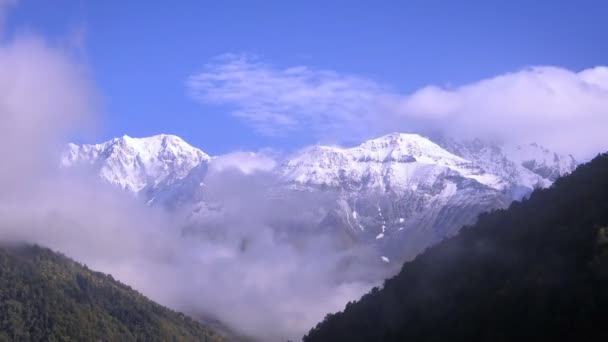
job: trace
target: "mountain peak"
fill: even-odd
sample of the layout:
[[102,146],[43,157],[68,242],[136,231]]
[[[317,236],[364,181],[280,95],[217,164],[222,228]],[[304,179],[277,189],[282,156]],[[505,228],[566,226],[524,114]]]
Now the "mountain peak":
[[[572,157],[558,155],[537,144],[511,146],[489,143],[478,140],[459,142],[448,139],[430,139],[419,134],[394,132],[362,143],[353,147],[328,146],[318,145],[306,148],[296,153],[283,162],[277,171],[289,182],[302,185],[327,186],[339,188],[393,190],[403,191],[417,187],[419,182],[431,183],[440,177],[457,175],[508,194],[516,199],[526,194],[534,188],[549,186],[558,176],[571,172],[577,164]],[[174,135],[161,134],[148,137],[136,138],[125,135],[100,144],[92,145],[69,145],[63,159],[63,166],[86,165],[95,169],[104,180],[133,192],[140,192],[144,187],[155,188],[161,181],[166,186],[185,177],[194,168],[212,161],[208,155]]]
[[63,166],[67,167],[80,165],[89,167],[100,174],[101,178],[108,182],[119,186],[127,191],[137,192],[148,186],[154,186],[169,176],[175,179],[180,179],[186,176],[190,170],[199,165],[208,161],[210,157],[202,151],[190,145],[182,139],[174,135],[159,134],[151,137],[135,138],[125,135],[100,144],[88,145],[79,145],[69,144],[62,161]]
[[394,132],[387,134],[377,138],[370,140],[393,140],[408,141],[425,140],[429,140],[429,139],[419,134],[415,133],[409,133]]
[[371,153],[377,154],[377,158],[382,160],[403,158],[409,156],[421,162],[435,164],[441,160],[450,161],[450,164],[455,163],[466,163],[467,161],[445,150],[441,147],[427,138],[417,134],[393,133],[378,138],[366,141],[357,147],[349,150],[361,152],[369,151]]
[[537,144],[514,146],[484,142],[478,139],[460,142],[445,138],[435,142],[421,135],[396,132],[366,141],[357,146],[350,148],[319,146],[302,150],[282,165],[281,172],[295,183],[339,187],[346,181],[353,184],[373,183],[375,188],[388,188],[395,189],[397,185],[407,188],[421,176],[450,171],[505,193],[517,200],[537,187],[547,187],[558,177],[572,171],[577,165],[575,160],[570,156],[559,155]]
[[439,174],[453,172],[486,185],[492,186],[499,181],[494,177],[473,166],[470,162],[445,150],[441,147],[428,139],[417,134],[393,133],[378,138],[366,141],[356,147],[348,148],[317,146],[303,150],[291,158],[281,166],[281,173],[289,179],[299,184],[304,184],[336,187],[378,189],[390,189],[400,191],[416,187],[417,182],[424,182],[431,184]]
[[152,151],[150,152],[169,149],[178,149],[191,151],[200,154],[205,155],[207,158],[210,157],[200,150],[192,146],[178,136],[165,134],[152,135],[154,136],[136,138],[126,135],[119,138],[115,138],[107,142],[95,145],[97,146],[104,145],[113,145],[117,144],[121,146],[128,146],[140,151]]
[[365,141],[359,146],[367,146],[376,144],[380,144],[394,146],[406,144],[420,144],[424,145],[429,144],[435,144],[427,138],[418,134],[410,133],[401,133],[395,132],[383,136]]

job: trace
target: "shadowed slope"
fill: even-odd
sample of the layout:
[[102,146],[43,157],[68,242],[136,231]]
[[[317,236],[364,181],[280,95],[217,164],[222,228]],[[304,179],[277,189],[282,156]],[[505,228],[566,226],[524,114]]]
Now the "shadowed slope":
[[382,289],[375,289],[355,303],[349,303],[343,312],[328,317],[304,337],[304,342],[327,341],[480,341],[553,340],[606,340],[605,319],[608,315],[608,154],[604,154],[581,166],[571,175],[560,179],[548,189],[535,191],[528,200],[513,203],[508,209],[481,215],[477,224],[463,229],[460,234],[427,250],[413,261],[405,264],[399,274],[386,282]]

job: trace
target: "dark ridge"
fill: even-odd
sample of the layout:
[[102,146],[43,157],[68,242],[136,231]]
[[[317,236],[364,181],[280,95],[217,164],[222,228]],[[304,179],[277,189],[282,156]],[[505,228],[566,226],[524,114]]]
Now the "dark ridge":
[[603,154],[579,168],[570,175],[559,179],[549,189],[533,191],[529,199],[513,203],[509,208],[481,215],[475,226],[465,228],[456,236],[428,249],[414,260],[405,264],[398,275],[386,281],[382,289],[375,288],[356,302],[348,304],[343,312],[329,315],[303,338],[304,342],[331,341],[551,341],[608,341],[607,319],[608,315],[608,154]]

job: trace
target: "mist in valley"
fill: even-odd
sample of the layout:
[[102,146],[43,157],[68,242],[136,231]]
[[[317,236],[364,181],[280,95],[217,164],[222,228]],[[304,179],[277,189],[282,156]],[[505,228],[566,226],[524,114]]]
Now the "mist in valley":
[[[101,106],[85,66],[63,47],[51,45],[35,35],[25,35],[6,40],[0,48],[0,123],[3,139],[0,151],[3,166],[0,170],[0,239],[38,244],[52,248],[96,270],[106,272],[160,303],[195,316],[218,320],[236,333],[266,341],[297,339],[329,312],[340,310],[349,301],[359,297],[390,272],[370,251],[355,249],[339,250],[330,237],[314,230],[320,215],[313,210],[321,204],[336,200],[330,195],[295,195],[274,199],[264,191],[276,180],[259,168],[244,172],[229,162],[216,164],[208,173],[210,187],[204,191],[207,199],[221,204],[221,214],[193,218],[146,206],[133,196],[100,182],[97,177],[82,170],[64,170],[59,167],[60,154],[70,136],[89,133],[98,121]],[[280,232],[290,226],[303,230],[301,236],[287,235]]]

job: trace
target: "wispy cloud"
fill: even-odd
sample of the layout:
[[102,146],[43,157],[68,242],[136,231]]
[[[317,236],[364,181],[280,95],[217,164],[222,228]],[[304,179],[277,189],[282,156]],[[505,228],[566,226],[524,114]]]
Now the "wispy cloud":
[[227,106],[231,114],[250,124],[261,134],[278,135],[300,130],[310,132],[314,137],[344,140],[364,138],[397,130],[418,132],[423,134],[442,133],[464,138],[488,138],[526,143],[534,141],[558,150],[582,156],[588,156],[608,148],[608,143],[603,137],[608,126],[608,67],[598,67],[577,72],[561,68],[544,66],[527,68],[455,87],[427,86],[408,94],[400,93],[383,84],[362,77],[302,66],[280,68],[264,62],[255,56],[241,55],[223,55],[188,79],[188,88],[192,97],[201,103]]
[[189,93],[197,100],[203,103],[233,106],[232,114],[248,122],[259,132],[269,135],[279,135],[305,127],[315,130],[319,134],[327,134],[345,128],[360,130],[352,123],[359,122],[363,125],[382,108],[383,98],[389,94],[388,90],[374,82],[360,77],[349,75],[342,75],[332,71],[315,69],[304,66],[299,66],[281,69],[265,63],[255,56],[237,55],[225,55],[218,58],[215,63],[207,65],[201,73],[191,76],[188,81]]

